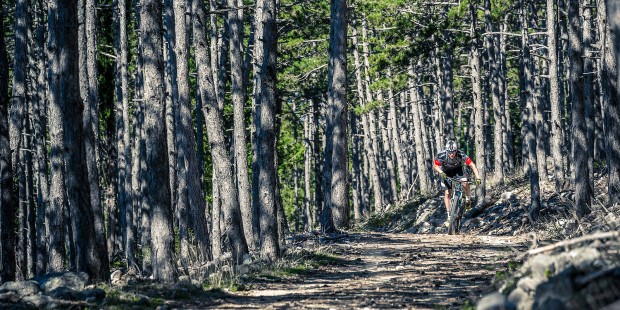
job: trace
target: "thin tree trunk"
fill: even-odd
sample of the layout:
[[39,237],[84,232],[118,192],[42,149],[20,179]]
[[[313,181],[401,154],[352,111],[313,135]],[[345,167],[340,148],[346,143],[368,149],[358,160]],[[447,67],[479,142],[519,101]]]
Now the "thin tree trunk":
[[310,115],[306,114],[304,118],[304,148],[305,146],[304,155],[304,209],[302,214],[302,218],[303,226],[305,231],[310,231],[313,226],[311,208],[312,201],[311,198],[311,187],[312,151],[311,138],[310,119]]
[[[609,98],[604,108],[605,118],[605,126],[606,156],[608,168],[608,198],[607,205],[610,206],[620,203],[620,104],[619,99],[620,95],[619,80],[620,75],[617,70],[620,68],[619,60],[620,62],[620,3],[617,1],[606,1],[607,8],[608,27],[606,32],[607,41],[611,40],[613,43],[613,50],[605,50],[604,67],[608,78],[600,77],[604,80],[609,82],[608,86],[610,91]],[[600,8],[605,6],[598,6]]]
[[[193,41],[195,46],[198,78],[198,86],[201,91],[200,95],[204,104],[203,111],[213,160],[214,176],[218,180],[222,205],[224,215],[225,229],[234,262],[238,263],[242,261],[244,255],[248,253],[248,249],[241,225],[241,212],[239,207],[238,196],[234,184],[232,170],[226,149],[223,130],[222,112],[218,106],[212,72],[209,68],[211,63],[207,51],[205,28],[207,20],[204,4],[198,1],[194,0],[192,6]],[[213,221],[218,220],[214,217]]]
[[583,0],[582,8],[583,7],[582,15],[583,25],[582,23],[584,75],[583,73],[583,94],[585,109],[586,141],[588,142],[587,149],[588,165],[590,186],[593,190],[594,186],[595,134],[595,104],[597,104],[594,91],[595,77],[593,73],[595,72],[593,55],[594,51],[594,35],[592,23],[592,8],[590,0]]
[[485,20],[485,30],[488,34],[485,40],[485,46],[487,50],[487,57],[489,69],[489,78],[492,102],[493,106],[494,140],[494,168],[495,176],[501,185],[504,181],[504,171],[503,142],[502,140],[504,127],[502,120],[504,115],[504,107],[500,98],[501,94],[500,91],[499,70],[498,65],[500,56],[496,48],[496,35],[489,35],[493,30],[491,22],[491,4],[490,0],[484,0]]
[[408,68],[409,80],[409,88],[412,114],[412,118],[414,122],[414,138],[415,142],[416,164],[419,168],[418,173],[419,180],[418,182],[420,191],[423,193],[429,193],[430,189],[429,171],[425,169],[426,165],[425,160],[425,146],[423,138],[422,127],[423,126],[421,118],[419,105],[422,105],[418,87],[416,84],[417,80],[413,65],[409,64]]
[[522,47],[521,61],[523,69],[522,84],[522,99],[524,100],[522,117],[524,122],[523,127],[525,141],[524,142],[524,147],[527,151],[527,164],[526,169],[529,174],[531,195],[531,203],[529,212],[530,220],[534,221],[537,219],[540,206],[540,195],[538,158],[536,153],[537,147],[537,141],[535,136],[536,130],[534,95],[534,91],[532,83],[534,72],[534,66],[531,59],[528,31],[527,10],[525,2],[521,2]]
[[[9,132],[9,100],[8,93],[9,67],[4,36],[5,34],[4,23],[4,19],[0,17],[0,265],[0,283],[16,280],[16,260],[14,248],[15,244],[15,233],[14,235],[17,197],[15,197],[11,157],[11,150]],[[4,5],[0,2],[0,16],[4,16]]]
[[570,0],[568,10],[568,20],[570,73],[569,77],[571,89],[572,107],[572,123],[573,127],[572,140],[572,162],[574,167],[573,184],[575,191],[575,212],[578,217],[582,217],[590,213],[592,193],[588,163],[592,159],[588,157],[590,144],[587,140],[587,128],[584,120],[586,117],[587,104],[582,91],[584,86],[583,75],[584,71],[582,31],[579,13],[580,6],[578,0]]
[[560,79],[558,71],[558,66],[557,27],[555,6],[555,0],[547,0],[547,31],[549,66],[550,101],[551,109],[551,147],[554,160],[554,182],[556,191],[560,191],[565,181],[565,175],[563,158],[565,154],[563,144],[564,139],[563,136],[562,117],[560,97]]
[[478,197],[484,199],[486,194],[486,165],[485,156],[486,158],[484,119],[484,101],[482,91],[482,83],[480,75],[481,69],[481,57],[478,45],[477,34],[477,19],[474,5],[471,5],[471,26],[470,33],[472,37],[470,56],[470,68],[471,72],[473,97],[475,138],[475,152],[476,164],[478,168],[482,182],[477,188]]
[[241,49],[243,38],[243,23],[240,17],[240,10],[235,8],[237,0],[227,0],[229,10],[227,14],[229,29],[229,45],[231,72],[231,94],[233,106],[234,122],[234,153],[236,173],[237,188],[239,192],[239,202],[241,210],[243,223],[243,230],[246,239],[251,248],[256,243],[254,237],[258,234],[253,229],[254,214],[251,203],[250,196],[249,174],[248,173],[244,108],[246,96],[243,79],[243,53]]

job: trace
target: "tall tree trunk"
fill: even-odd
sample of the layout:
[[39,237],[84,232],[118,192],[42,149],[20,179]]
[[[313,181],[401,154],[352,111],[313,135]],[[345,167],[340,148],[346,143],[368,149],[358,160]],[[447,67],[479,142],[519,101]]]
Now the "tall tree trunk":
[[[16,279],[16,260],[14,247],[15,245],[15,221],[17,197],[15,197],[11,157],[11,147],[9,141],[9,102],[8,91],[9,67],[4,36],[5,32],[4,25],[4,18],[0,18],[0,192],[0,283],[11,281]],[[4,16],[4,5],[0,2],[0,16]]]
[[[346,229],[349,225],[349,195],[348,168],[347,103],[346,98],[347,88],[346,71],[347,59],[346,55],[347,39],[347,0],[333,0],[331,7],[330,40],[328,75],[328,113],[332,127],[325,139],[331,139],[332,156],[331,167],[325,166],[325,169],[331,169],[330,190],[331,203],[324,210],[330,209],[325,214],[331,217],[330,224],[322,227],[326,231],[332,231],[336,229]],[[323,224],[329,223],[326,220]]]
[[93,212],[96,235],[97,249],[99,252],[99,257],[103,258],[102,264],[108,265],[108,259],[106,245],[104,224],[103,221],[103,210],[100,197],[99,172],[98,168],[99,158],[99,145],[98,130],[99,126],[98,103],[98,89],[97,80],[98,76],[97,65],[97,45],[96,47],[97,37],[95,5],[95,0],[79,0],[78,24],[79,66],[80,83],[79,87],[81,100],[84,106],[83,117],[83,125],[84,139],[91,205]]
[[523,127],[525,142],[524,149],[527,149],[527,170],[529,174],[531,195],[531,204],[529,212],[530,220],[534,221],[537,219],[540,206],[540,194],[538,162],[535,132],[536,130],[534,95],[532,83],[534,71],[530,53],[530,46],[528,32],[527,9],[525,2],[521,2],[522,46],[521,62],[523,67],[522,86],[522,98],[525,102],[521,104],[524,107],[522,117],[524,122]]
[[48,225],[45,218],[49,202],[49,170],[47,158],[47,128],[45,103],[47,82],[46,75],[46,51],[45,32],[46,26],[44,22],[46,5],[40,0],[38,3],[37,14],[38,23],[36,32],[37,52],[37,67],[38,71],[37,76],[35,99],[32,106],[33,110],[32,117],[34,118],[33,125],[34,140],[36,153],[35,154],[36,158],[34,163],[36,172],[37,188],[37,275],[42,275],[46,273],[48,263],[47,259],[48,247],[47,241],[49,238],[46,233],[46,229]]
[[58,2],[58,48],[57,53],[59,61],[59,95],[61,117],[64,127],[64,133],[63,137],[64,145],[69,152],[66,153],[66,179],[68,198],[68,203],[71,213],[71,226],[73,233],[73,241],[75,245],[76,265],[77,270],[87,272],[94,281],[108,280],[109,276],[109,266],[104,264],[103,253],[107,257],[107,252],[105,247],[99,251],[94,223],[94,216],[91,204],[89,183],[87,174],[86,151],[84,142],[83,109],[79,93],[79,82],[78,31],[76,23],[78,19],[77,0],[64,0]]
[[586,140],[588,143],[586,150],[587,151],[588,163],[590,186],[593,191],[594,185],[595,137],[595,126],[594,122],[595,114],[595,104],[598,105],[594,91],[595,77],[593,73],[595,72],[594,65],[594,35],[592,21],[592,10],[591,1],[587,0],[583,0],[582,5],[583,9],[582,13],[583,49],[584,74],[583,75],[583,94],[585,110]]
[[151,255],[154,279],[168,282],[176,280],[176,275],[174,263],[172,256],[173,248],[173,232],[172,228],[171,191],[169,178],[166,129],[161,127],[161,120],[165,117],[163,88],[164,80],[163,76],[164,72],[162,50],[162,25],[161,18],[162,6],[160,2],[151,0],[142,0],[140,14],[141,25],[140,38],[142,45],[142,54],[144,59],[143,70],[144,85],[143,102],[145,103],[144,120],[146,155],[146,181],[145,203],[150,209],[150,219]]
[[48,19],[48,70],[49,94],[48,98],[49,106],[49,115],[48,115],[50,135],[50,203],[46,211],[46,220],[48,227],[46,234],[50,238],[49,242],[48,261],[48,272],[59,272],[65,269],[65,221],[64,212],[66,203],[65,194],[66,190],[64,172],[64,160],[63,127],[61,109],[60,103],[61,103],[59,83],[60,77],[60,61],[58,55],[58,50],[59,36],[61,31],[58,21],[58,10],[59,2],[56,0],[48,2],[48,8],[49,12]]
[[[407,180],[404,155],[401,149],[401,137],[397,111],[397,99],[391,86],[388,90],[388,100],[389,106],[388,127],[391,132],[391,142],[389,148],[393,150],[394,156],[396,159],[398,180],[400,185],[399,199],[403,199],[406,194],[409,187]],[[391,69],[388,69],[388,77],[392,77]],[[356,134],[353,131],[352,134]]]
[[513,136],[511,122],[511,118],[510,99],[508,94],[507,79],[508,75],[506,66],[507,60],[507,52],[506,33],[508,28],[507,15],[503,20],[500,30],[501,32],[499,45],[500,55],[500,90],[501,100],[503,101],[504,109],[504,115],[502,115],[502,121],[505,126],[503,133],[502,140],[503,148],[502,152],[504,153],[503,157],[505,161],[504,169],[508,171],[514,171],[514,157]]
[[589,103],[585,101],[583,92],[584,86],[583,75],[584,71],[582,31],[579,13],[580,6],[578,0],[570,0],[568,10],[568,19],[570,75],[569,76],[571,90],[572,108],[572,123],[573,127],[572,140],[572,162],[574,167],[573,184],[575,191],[575,212],[578,217],[582,217],[586,215],[590,212],[592,193],[588,163],[592,159],[588,157],[590,144],[587,140],[587,129],[584,120],[586,117],[586,105]]
[[[222,112],[219,108],[215,94],[215,86],[213,82],[213,76],[210,70],[210,60],[207,48],[205,29],[207,19],[204,4],[199,1],[193,0],[192,5],[193,40],[195,47],[198,78],[198,86],[200,90],[200,96],[204,104],[203,111],[213,160],[214,176],[218,181],[224,216],[225,228],[234,263],[242,262],[243,256],[249,252],[240,222],[241,212],[239,207],[238,196],[234,184],[232,170],[226,149],[223,130]],[[214,217],[213,222],[218,220]]]
[[189,55],[187,39],[186,15],[187,1],[174,1],[174,11],[176,42],[174,51],[177,65],[178,101],[178,108],[180,116],[177,132],[177,138],[179,181],[179,200],[178,205],[180,210],[183,203],[185,209],[191,210],[193,227],[198,253],[198,262],[206,262],[209,258],[209,235],[206,229],[206,219],[205,214],[206,206],[204,198],[196,155],[196,143],[193,131],[193,125],[191,108],[189,76]]
[[606,49],[604,60],[605,67],[608,77],[607,79],[601,78],[609,82],[609,99],[604,107],[605,111],[605,126],[606,156],[608,168],[608,206],[620,203],[620,100],[619,102],[620,94],[619,80],[620,75],[617,70],[620,68],[619,60],[620,62],[620,3],[617,1],[608,1],[606,3],[608,22],[608,32],[607,40],[613,41],[613,51]]
[[247,162],[247,156],[244,107],[246,96],[246,92],[243,81],[243,53],[241,49],[243,41],[243,23],[240,17],[240,9],[236,8],[237,4],[237,0],[226,0],[229,8],[227,15],[229,26],[229,45],[231,72],[231,92],[234,116],[234,153],[236,172],[237,188],[239,192],[239,200],[242,216],[244,236],[250,247],[254,246],[257,232],[253,230],[254,213],[251,206],[249,178]]
[[414,138],[415,142],[416,164],[418,168],[419,188],[422,193],[428,193],[430,189],[428,170],[423,168],[426,167],[425,158],[426,158],[422,131],[422,126],[419,105],[421,105],[420,99],[421,100],[417,83],[416,73],[412,64],[409,64],[408,68],[409,80],[409,86],[410,98],[412,113],[412,117],[414,124]]
[[564,153],[562,119],[562,108],[560,100],[560,79],[558,70],[558,66],[557,25],[556,21],[555,0],[547,0],[547,34],[548,46],[549,68],[550,101],[551,109],[551,150],[554,160],[554,182],[556,191],[560,191],[565,181],[564,161],[563,160],[565,152]]
[[315,187],[315,200],[316,208],[315,213],[315,218],[314,222],[319,222],[319,217],[322,212],[323,204],[323,196],[322,173],[321,175],[322,167],[322,159],[320,155],[321,145],[321,141],[320,137],[323,135],[320,132],[321,127],[319,122],[320,106],[319,99],[315,98],[311,98],[312,102],[313,129],[313,151],[314,165]]
[[262,43],[262,50],[258,55],[257,61],[260,66],[259,72],[255,79],[257,85],[255,89],[256,107],[256,149],[258,161],[258,178],[260,218],[260,247],[261,256],[272,261],[280,257],[280,248],[277,225],[277,221],[276,170],[275,140],[276,136],[276,51],[277,39],[276,20],[276,0],[256,1],[257,8],[256,23],[263,24],[262,36],[258,38]]
[[503,123],[504,111],[504,107],[501,101],[499,74],[499,53],[496,49],[496,42],[497,38],[495,34],[490,34],[493,30],[491,22],[491,4],[490,0],[484,0],[485,19],[485,23],[487,35],[485,39],[485,46],[487,50],[487,55],[489,70],[489,78],[493,108],[494,138],[494,168],[495,176],[500,184],[504,182],[504,171],[503,142],[502,138],[504,134],[503,133],[505,127]]
[[[117,0],[117,32],[118,47],[116,69],[117,73],[116,92],[116,111],[115,115],[116,119],[117,141],[117,176],[119,216],[122,229],[123,248],[126,261],[128,268],[135,270],[137,259],[137,234],[135,225],[133,225],[133,220],[134,209],[132,201],[131,178],[132,174],[130,124],[129,114],[130,112],[128,86],[129,88],[128,73],[128,56],[127,17],[126,1],[121,0]],[[111,243],[107,250],[113,251]],[[114,234],[114,231],[109,231],[108,234]]]
[[304,155],[304,207],[302,215],[303,228],[305,231],[309,231],[312,229],[313,225],[311,209],[312,200],[311,199],[311,187],[312,159],[311,130],[310,126],[311,122],[310,118],[310,114],[306,114],[304,118],[304,148],[305,146]]
[[477,36],[477,16],[475,6],[472,4],[470,8],[471,12],[471,23],[470,34],[472,38],[470,54],[470,65],[472,84],[474,116],[475,140],[475,152],[476,164],[480,173],[480,177],[483,182],[478,186],[477,191],[478,197],[485,198],[486,192],[486,163],[485,158],[486,154],[485,143],[484,114],[484,100],[482,92],[482,83],[480,75],[481,69],[481,58]]
[[12,171],[15,171],[19,199],[17,212],[18,216],[18,236],[16,246],[16,263],[17,267],[16,280],[22,280],[26,279],[26,224],[27,200],[26,196],[25,164],[22,159],[23,139],[26,116],[26,110],[28,105],[27,90],[28,62],[28,31],[30,27],[29,0],[21,0],[15,2],[15,15],[14,38],[15,52],[13,70],[13,77],[12,92],[9,110],[10,115],[9,122],[9,129],[12,160]]

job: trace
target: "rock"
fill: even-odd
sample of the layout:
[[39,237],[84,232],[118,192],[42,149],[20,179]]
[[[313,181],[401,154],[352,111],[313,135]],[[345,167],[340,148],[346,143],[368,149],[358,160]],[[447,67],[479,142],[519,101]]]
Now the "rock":
[[11,291],[16,293],[21,296],[26,296],[40,293],[39,283],[35,281],[30,280],[28,281],[10,281],[5,283],[0,287],[0,291]]
[[[575,268],[571,266],[552,277],[548,281],[544,282],[537,286],[534,296],[534,300],[533,309],[565,309],[566,307],[565,303],[571,299],[574,294],[574,290],[573,277],[575,273]],[[559,302],[562,304],[560,308],[555,308]]]
[[42,294],[36,294],[34,295],[30,295],[25,297],[21,299],[21,302],[24,303],[31,305],[36,308],[39,309],[45,307],[43,306],[49,303],[51,299],[47,296]]
[[516,310],[516,306],[512,302],[508,301],[506,297],[499,293],[495,292],[487,295],[482,298],[478,303],[476,310]]
[[584,247],[582,248],[577,248],[569,252],[569,255],[573,258],[572,265],[579,271],[584,272],[588,272],[593,271],[599,267],[602,267],[600,261],[601,257],[601,253],[595,248],[591,247]]
[[49,291],[48,295],[53,298],[58,299],[67,300],[71,300],[73,301],[82,299],[82,295],[77,291],[71,288],[62,286],[64,287],[59,287],[54,289],[54,290]]
[[507,300],[517,306],[517,309],[531,309],[533,302],[533,298],[525,291],[520,288],[515,288],[508,296]]
[[63,273],[54,273],[46,275],[43,278],[40,282],[40,286],[43,291],[47,293],[57,288],[61,287],[65,287],[70,288],[76,291],[82,291],[85,287],[89,280],[89,276],[83,272],[67,272]]
[[538,277],[534,278],[530,277],[525,277],[520,279],[517,283],[517,287],[522,290],[529,293],[530,292],[535,292],[537,286],[545,281],[545,279]]
[[111,274],[110,279],[112,284],[114,284],[120,281],[122,276],[123,275],[121,270],[116,270]]
[[5,302],[13,303],[17,303],[21,298],[21,296],[15,292],[11,291],[7,291],[9,292],[1,293],[0,296],[0,303]]
[[106,293],[103,289],[97,288],[93,289],[89,289],[85,290],[80,293],[82,299],[90,303],[102,300],[106,297]]
[[546,254],[539,254],[529,259],[529,263],[532,273],[532,277],[546,279],[548,275],[551,275],[555,273],[554,259]]
[[245,265],[238,265],[237,268],[237,272],[242,275],[247,274],[250,272],[250,268],[249,265],[243,264]]
[[247,254],[244,254],[243,257],[243,263],[241,264],[246,265],[247,265],[251,264],[253,260],[251,255]]

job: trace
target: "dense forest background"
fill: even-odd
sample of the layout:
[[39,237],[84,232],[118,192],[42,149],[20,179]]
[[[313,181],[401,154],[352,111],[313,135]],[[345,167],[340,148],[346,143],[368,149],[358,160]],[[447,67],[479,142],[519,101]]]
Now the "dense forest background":
[[206,262],[229,256],[238,263],[250,252],[270,261],[278,259],[287,232],[320,229],[325,233],[347,228],[390,205],[418,195],[435,195],[437,176],[430,172],[432,160],[448,139],[454,139],[475,160],[483,178],[477,194],[483,204],[486,187],[502,183],[518,171],[525,171],[531,183],[530,221],[537,221],[541,183],[553,184],[557,191],[574,190],[574,216],[587,215],[593,202],[593,172],[598,169],[607,172],[608,196],[601,200],[609,205],[620,201],[620,117],[617,64],[620,4],[613,0],[479,1],[442,2],[405,0],[323,1],[255,0],[163,0],[104,1],[86,0],[13,0],[1,2],[0,45],[0,234],[0,282],[65,270],[84,270],[95,280],[108,280],[110,265],[120,266],[168,282]]

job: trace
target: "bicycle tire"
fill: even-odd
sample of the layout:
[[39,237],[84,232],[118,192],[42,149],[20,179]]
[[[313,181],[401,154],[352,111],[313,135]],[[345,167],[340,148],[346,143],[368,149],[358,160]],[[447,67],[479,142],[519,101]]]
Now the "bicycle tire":
[[450,220],[448,232],[449,235],[458,234],[460,226],[460,218],[458,215],[461,208],[461,198],[460,191],[459,193],[455,193],[455,194],[451,200],[450,211]]

